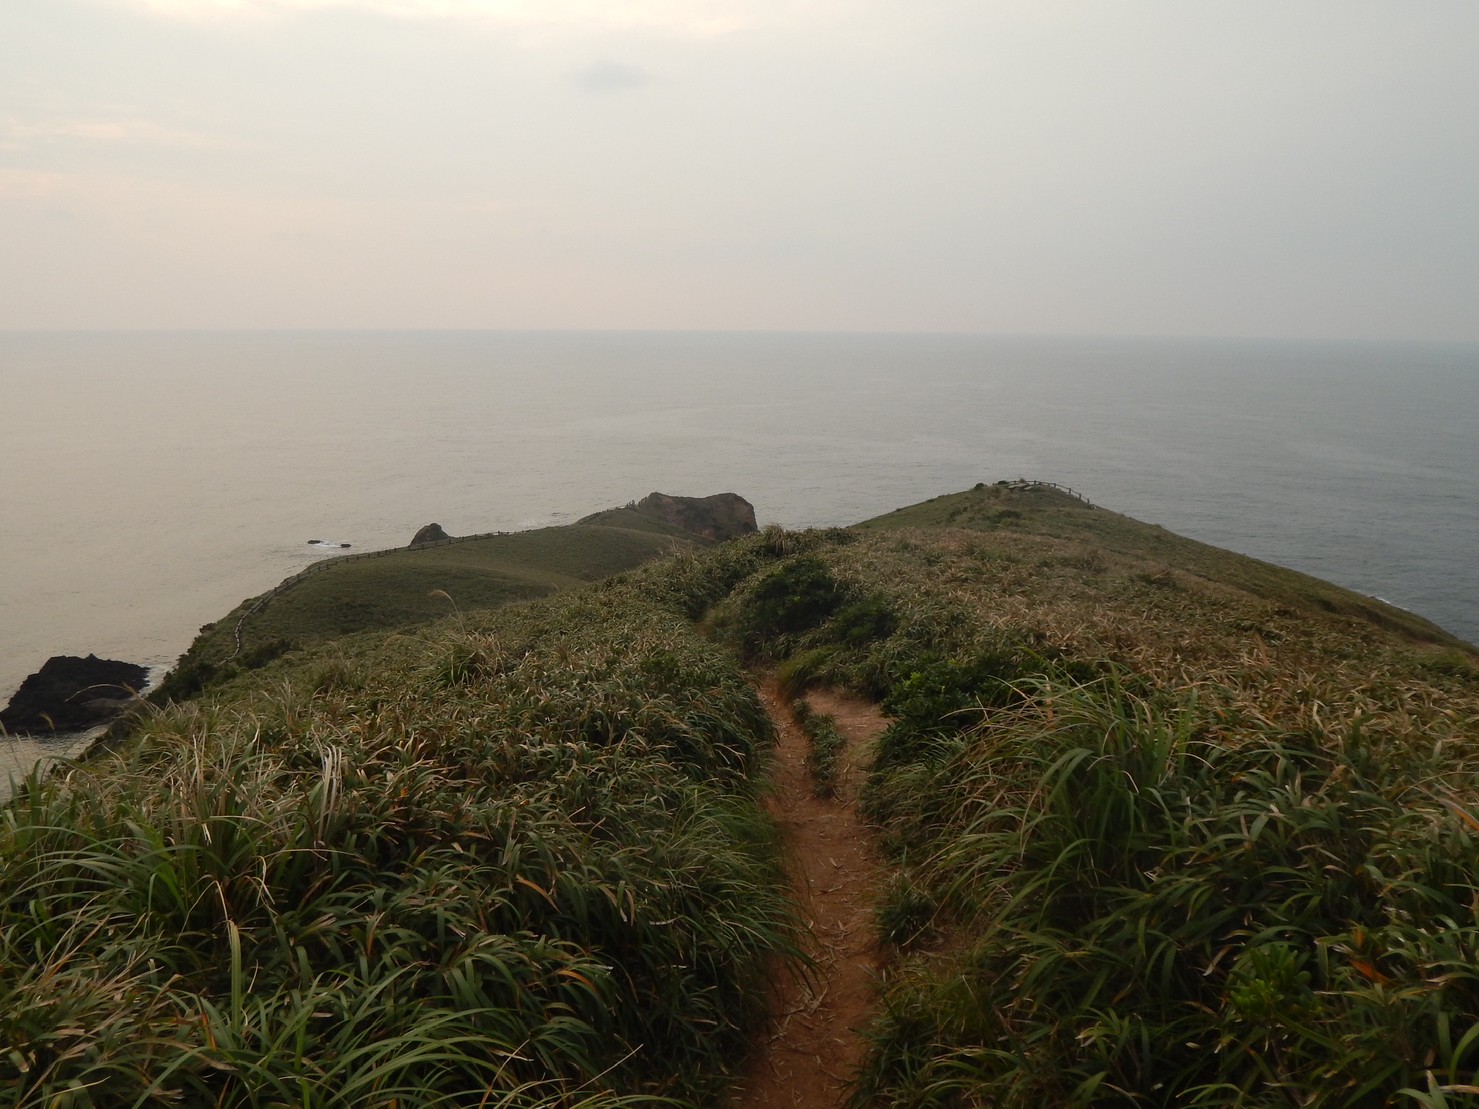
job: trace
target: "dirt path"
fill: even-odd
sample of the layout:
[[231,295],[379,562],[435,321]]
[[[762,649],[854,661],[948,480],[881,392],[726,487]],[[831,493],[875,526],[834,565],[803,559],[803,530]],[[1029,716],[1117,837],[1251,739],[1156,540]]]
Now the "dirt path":
[[817,691],[807,696],[814,712],[833,716],[848,745],[839,765],[837,799],[815,798],[806,764],[808,741],[772,682],[766,682],[760,692],[779,732],[772,808],[784,838],[795,894],[811,930],[816,970],[810,981],[789,976],[780,984],[777,1016],[769,1037],[732,1100],[732,1109],[787,1106],[814,1109],[843,1106],[850,1091],[850,1078],[863,1056],[863,1042],[857,1032],[871,1014],[881,955],[874,938],[873,913],[884,869],[871,851],[871,836],[856,814],[855,804],[871,742],[887,724],[873,705],[853,697]]

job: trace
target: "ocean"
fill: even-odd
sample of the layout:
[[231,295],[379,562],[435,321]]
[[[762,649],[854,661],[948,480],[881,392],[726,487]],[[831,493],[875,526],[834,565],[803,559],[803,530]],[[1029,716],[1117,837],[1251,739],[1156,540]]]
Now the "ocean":
[[658,491],[694,495],[734,490],[754,503],[760,521],[794,528],[848,523],[983,481],[1024,477],[1067,483],[1100,505],[1220,546],[1317,575],[1416,611],[1470,641],[1479,640],[1479,434],[1479,344],[1329,343],[1281,341],[781,333],[133,332],[0,334],[4,469],[0,481],[0,698],[53,653],[91,653],[159,666],[171,664],[203,624],[325,554],[313,538],[365,550],[406,544],[420,525],[436,521],[452,535],[557,524]]

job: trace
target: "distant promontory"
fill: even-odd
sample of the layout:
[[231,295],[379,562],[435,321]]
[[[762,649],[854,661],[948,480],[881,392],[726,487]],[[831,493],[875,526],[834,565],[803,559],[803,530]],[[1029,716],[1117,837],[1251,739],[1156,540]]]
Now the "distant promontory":
[[[731,492],[702,497],[676,496],[653,492],[640,500],[627,505],[625,510],[665,523],[706,539],[718,541],[741,537],[758,531],[754,508],[744,497]],[[612,514],[624,510],[609,510],[580,519],[579,524],[605,523]]]

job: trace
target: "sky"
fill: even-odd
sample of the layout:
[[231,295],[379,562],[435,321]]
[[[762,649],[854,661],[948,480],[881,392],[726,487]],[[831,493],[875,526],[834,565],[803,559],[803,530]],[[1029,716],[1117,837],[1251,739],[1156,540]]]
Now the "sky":
[[1479,2],[1460,0],[0,0],[0,329],[348,328],[848,330],[1478,340],[1479,323]]

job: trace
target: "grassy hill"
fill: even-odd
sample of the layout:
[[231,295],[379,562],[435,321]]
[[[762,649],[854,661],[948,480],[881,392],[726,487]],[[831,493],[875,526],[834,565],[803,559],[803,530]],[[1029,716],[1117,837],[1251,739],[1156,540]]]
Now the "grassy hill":
[[774,663],[792,686],[843,685],[877,698],[894,721],[877,751],[864,802],[898,871],[878,913],[881,934],[896,947],[858,1096],[867,1105],[1470,1105],[1479,1053],[1479,670],[1473,649],[1398,610],[1290,572],[1182,540],[1049,490],[985,487],[913,507],[850,530],[793,539],[789,558],[741,584],[710,614],[711,623],[752,657]]
[[[1479,655],[1422,619],[1314,579],[1174,536],[1042,486],[979,486],[842,530],[764,533],[642,562],[673,537],[634,528],[549,529],[459,563],[464,543],[333,567],[276,596],[246,624],[279,611],[300,646],[251,670],[219,668],[207,693],[141,717],[111,751],[19,789],[0,829],[0,1100],[16,1105],[503,1106],[714,1105],[756,1038],[777,966],[794,957],[800,935],[760,800],[772,734],[748,673],[774,669],[789,690],[841,686],[878,701],[891,719],[869,771],[863,802],[893,871],[876,917],[891,952],[858,1104],[896,1106],[1358,1106],[1471,1104],[1479,1040]],[[425,591],[451,596],[374,631],[369,609],[335,625],[349,598]]]
[[463,609],[474,610],[534,599],[587,583],[656,558],[709,545],[712,541],[628,509],[605,514],[610,520],[445,541],[437,545],[397,549],[324,561],[263,595],[246,600],[224,618],[206,626],[160,689],[161,700],[187,697],[220,680],[302,647],[369,629],[406,628],[432,621]]
[[1231,590],[1258,601],[1284,603],[1300,613],[1346,616],[1394,630],[1415,641],[1457,645],[1460,641],[1421,616],[1309,576],[1218,548],[1092,505],[1068,491],[1043,483],[1003,482],[938,497],[858,524],[861,529],[945,528],[1028,534],[1076,545],[1092,574],[1106,568],[1112,560],[1119,574],[1170,587],[1191,585],[1212,592]]

